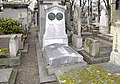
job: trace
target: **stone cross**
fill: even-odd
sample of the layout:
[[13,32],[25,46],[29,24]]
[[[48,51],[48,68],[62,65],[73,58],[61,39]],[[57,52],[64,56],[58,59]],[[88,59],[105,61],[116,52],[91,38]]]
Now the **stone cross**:
[[9,45],[10,57],[15,57],[18,51],[19,47],[17,46],[19,46],[18,42],[18,38],[17,35],[12,35],[10,39]]
[[64,44],[68,44],[68,41],[67,36],[65,30],[65,7],[59,5],[55,2],[56,3],[52,3],[54,4],[48,7],[46,7],[45,11],[46,9],[46,21],[45,28],[45,32],[43,36],[43,47],[51,44],[58,43]]

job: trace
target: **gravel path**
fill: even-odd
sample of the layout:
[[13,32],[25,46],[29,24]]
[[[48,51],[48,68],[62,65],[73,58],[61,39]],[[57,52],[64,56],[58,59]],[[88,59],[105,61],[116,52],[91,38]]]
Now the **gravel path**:
[[37,60],[36,47],[36,43],[35,42],[36,38],[36,34],[35,29],[36,28],[32,27],[30,29],[30,35],[29,33],[28,37],[26,41],[29,43],[29,47],[28,54],[25,55],[25,54],[22,55],[21,60],[21,64],[17,67],[18,71],[17,79],[16,80],[16,84],[39,84],[39,76],[38,69]]

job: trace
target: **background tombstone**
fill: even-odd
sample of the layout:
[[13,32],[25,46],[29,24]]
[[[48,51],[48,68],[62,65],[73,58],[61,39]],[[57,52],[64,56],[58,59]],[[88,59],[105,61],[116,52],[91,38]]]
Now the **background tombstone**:
[[114,36],[113,43],[113,49],[111,53],[110,60],[110,62],[114,63],[118,65],[120,65],[120,21],[119,20],[116,22],[115,23],[117,29]]
[[100,25],[99,32],[103,33],[104,34],[108,34],[109,29],[108,24],[108,15],[106,13],[106,9],[104,8],[102,8],[101,12],[100,21]]
[[64,16],[65,11],[65,7],[61,6],[56,3],[52,4],[55,6],[52,6],[46,7],[45,11],[46,9],[46,19],[45,32],[43,36],[43,47],[51,44],[58,43],[64,44],[68,44],[68,41],[67,36],[65,30],[65,14]]
[[[74,23],[73,21],[74,25],[74,33],[72,37],[72,45],[76,48],[78,49],[82,47],[82,43],[81,32],[81,9],[80,5],[79,0],[75,0],[74,3],[74,12],[73,19]],[[75,33],[76,31],[76,35]]]
[[19,46],[18,41],[17,35],[12,35],[10,39],[9,46],[10,53],[10,57],[15,57],[17,53],[19,48],[17,47]]

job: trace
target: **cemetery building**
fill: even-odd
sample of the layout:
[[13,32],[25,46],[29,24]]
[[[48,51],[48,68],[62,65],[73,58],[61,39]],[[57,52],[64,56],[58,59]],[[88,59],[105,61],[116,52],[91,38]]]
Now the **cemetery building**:
[[11,18],[18,21],[18,22],[22,23],[22,24],[26,30],[27,28],[28,30],[29,24],[31,21],[31,12],[28,8],[28,5],[30,5],[26,2],[16,2],[12,1],[10,2],[3,2],[3,8],[4,8],[0,17],[3,18]]

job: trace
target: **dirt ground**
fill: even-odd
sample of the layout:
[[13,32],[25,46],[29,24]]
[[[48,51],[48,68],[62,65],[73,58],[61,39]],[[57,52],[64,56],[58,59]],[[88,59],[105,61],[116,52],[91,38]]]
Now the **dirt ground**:
[[16,84],[40,84],[39,81],[39,76],[38,67],[37,63],[38,65],[37,60],[36,47],[35,38],[36,40],[36,35],[35,28],[33,27],[30,28],[30,33],[28,34],[28,38],[27,36],[26,43],[27,41],[29,45],[28,54],[23,54],[21,58],[21,63],[18,67],[17,65],[18,73],[16,81]]

